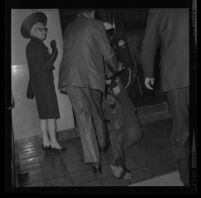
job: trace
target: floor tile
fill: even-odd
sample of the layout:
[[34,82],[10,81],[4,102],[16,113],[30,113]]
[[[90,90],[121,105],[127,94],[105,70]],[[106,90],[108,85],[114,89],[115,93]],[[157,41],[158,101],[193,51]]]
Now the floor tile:
[[102,155],[102,161],[105,162],[103,163],[107,165],[108,163],[108,165],[112,163],[113,157],[112,159],[112,154],[108,154],[110,153]]
[[78,152],[76,148],[72,142],[71,141],[69,142],[68,140],[68,143],[63,143],[63,145],[67,147],[67,150],[66,151],[61,153],[61,155],[63,155],[67,154],[68,155],[73,154]]
[[126,157],[126,167],[129,168],[127,169],[131,171],[132,170],[140,167],[141,165],[135,161],[135,160],[128,157]]
[[78,173],[88,171],[90,171],[90,167],[83,161],[79,162],[77,162],[68,164],[65,166],[69,173]]
[[103,186],[103,185],[100,181],[96,180],[97,181],[94,181],[86,183],[79,184],[78,186]]
[[79,152],[74,148],[70,148],[72,149],[68,149],[66,152],[60,153],[60,157],[65,158],[69,157],[70,158],[76,156],[81,156]]
[[20,151],[19,154],[19,159],[23,159],[31,157],[37,156],[38,154],[36,150],[32,150],[30,151]]
[[21,148],[20,147],[19,152],[37,152],[36,147],[34,145],[33,147],[25,148]]
[[20,171],[25,172],[30,170],[34,170],[39,169],[41,168],[40,163],[36,163],[32,164],[23,166],[20,166]]
[[158,158],[152,155],[141,147],[135,147],[132,149],[126,154],[127,158],[132,159],[133,159],[139,164],[142,166],[144,166],[148,164],[152,164],[154,163],[161,162],[157,159]]
[[52,169],[47,168],[49,169],[42,169],[42,174],[44,178],[45,179],[49,179],[57,177],[64,176],[68,175],[67,171],[63,168],[62,167],[60,168],[56,167],[58,168]]
[[19,148],[29,145],[35,144],[35,137],[31,136],[33,137],[29,137],[25,139],[18,139],[16,142],[17,147]]
[[101,161],[102,165],[110,165],[112,163],[112,159],[111,161],[112,157],[106,157],[106,159],[103,155]]
[[131,172],[132,176],[131,180],[130,178],[131,183],[135,183],[141,181],[149,179],[153,177],[151,173],[144,168],[142,166],[141,168],[133,169]]
[[33,156],[35,157],[31,157],[23,159],[22,158],[19,162],[21,167],[22,166],[29,165],[37,163],[39,163],[39,159],[38,156]]
[[69,154],[63,155],[62,154],[61,159],[64,164],[69,164],[67,165],[75,163],[83,162],[83,158],[77,151],[75,154],[71,154],[67,155]]
[[173,171],[175,172],[171,172],[171,173],[159,176],[160,179],[164,181],[162,182],[165,182],[167,186],[184,186],[180,178],[180,175],[178,171]]
[[71,178],[72,178],[74,186],[75,185],[81,184],[84,183],[89,183],[87,182],[98,180],[98,178],[91,172],[93,171],[85,171],[87,172],[73,173],[69,173]]
[[180,179],[180,176],[177,170],[176,172],[174,172],[167,174],[152,178],[153,179],[149,179],[145,181],[134,183],[136,184],[132,184],[129,186],[183,186],[183,184]]
[[[17,142],[17,151],[19,151],[20,169],[21,173],[29,172],[29,181],[27,181],[22,185],[31,186],[42,186],[46,185],[53,186],[72,186],[70,185],[81,186],[125,186],[131,184],[136,184],[162,174],[177,170],[176,160],[172,152],[168,149],[169,145],[169,138],[172,120],[168,119],[147,124],[142,126],[145,132],[141,141],[126,152],[126,162],[127,168],[131,171],[132,177],[129,181],[116,179],[112,174],[110,166],[112,159],[112,151],[110,146],[107,152],[102,154],[103,174],[94,174],[93,172],[84,162],[83,152],[80,137],[65,141],[61,141],[62,146],[68,146],[67,150],[61,153],[45,152],[41,147],[42,141],[42,137],[29,138],[29,140],[22,140]],[[161,178],[157,182],[162,182]],[[167,185],[167,181],[164,181]]]
[[144,168],[147,169],[150,173],[151,171],[151,173],[153,176],[154,177],[158,176],[172,172],[176,170],[175,168],[165,163],[159,163],[155,164],[148,165]]
[[72,186],[72,183],[69,177],[67,176],[63,176],[61,177],[54,178],[47,180],[45,180],[45,184],[47,187],[50,186],[48,187],[53,186],[51,187],[55,186],[59,187],[66,186]]
[[102,179],[101,180],[101,184],[102,182],[104,186],[127,186],[131,184],[131,181],[127,180],[119,179],[117,179],[113,176],[112,176]]
[[43,174],[38,174],[40,175],[29,175],[27,180],[25,180],[20,184],[23,186],[25,186],[40,182],[43,182],[44,180],[43,176],[41,175]]
[[64,166],[61,159],[60,160],[59,156],[49,156],[47,157],[43,157],[45,158],[41,159],[40,164],[42,169],[50,169],[52,170],[64,167]]
[[19,153],[18,158],[19,156],[19,160],[28,159],[26,158],[34,157],[38,156],[37,152],[22,152],[24,153]]
[[[40,169],[32,169],[34,170],[24,171],[24,173],[28,173],[30,175],[28,176],[42,175],[42,170]],[[22,171],[22,173],[23,173],[23,172]]]
[[97,177],[100,179],[107,178],[105,177],[112,176],[113,175],[110,165],[103,165],[102,168],[102,174],[98,173],[97,172]]
[[41,182],[37,182],[23,187],[45,187],[45,182],[43,181],[39,181]]
[[81,140],[80,138],[76,138],[72,140],[72,142],[75,147],[79,152],[82,151],[82,147]]
[[149,148],[146,147],[145,149],[147,149],[150,154],[155,157],[161,162],[167,162],[176,163],[176,159],[172,151],[167,149],[168,148],[161,149],[163,148],[159,149],[158,147],[153,146]]
[[108,156],[102,156],[102,157],[101,161],[102,165],[110,165],[112,162],[112,156],[106,155]]

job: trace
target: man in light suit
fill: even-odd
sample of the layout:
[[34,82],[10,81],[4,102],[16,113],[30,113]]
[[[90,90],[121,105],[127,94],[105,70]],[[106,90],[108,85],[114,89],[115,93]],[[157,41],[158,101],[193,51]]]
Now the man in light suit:
[[189,137],[189,10],[187,9],[180,8],[178,9],[150,9],[142,49],[142,64],[145,76],[145,84],[148,89],[153,89],[152,85],[154,84],[154,78],[153,74],[156,57],[156,53],[159,46],[160,46],[160,58],[162,91],[167,93],[168,100],[173,119],[173,123],[171,137],[171,142],[173,151],[177,159],[179,172],[184,185],[189,185],[189,178],[188,161],[189,153],[188,149]]
[[118,64],[113,50],[111,47],[102,22],[95,19],[94,20],[95,10],[89,9],[82,9],[79,13],[76,19],[67,26],[64,32],[64,51],[59,73],[59,89],[67,93],[72,105],[78,125],[84,156],[85,162],[91,164],[95,171],[101,172],[101,161],[100,154],[107,146],[107,137],[103,113],[101,105],[103,93],[105,89],[105,62],[109,65],[116,71],[118,70]]

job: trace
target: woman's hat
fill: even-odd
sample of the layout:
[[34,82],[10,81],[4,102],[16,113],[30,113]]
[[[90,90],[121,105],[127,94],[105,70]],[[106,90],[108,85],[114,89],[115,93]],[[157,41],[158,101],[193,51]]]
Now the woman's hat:
[[44,13],[40,12],[35,12],[37,13],[34,13],[28,16],[24,21],[21,26],[21,33],[23,37],[27,38],[31,38],[30,32],[32,27],[37,23],[40,22],[44,24],[46,27],[47,21],[47,17]]

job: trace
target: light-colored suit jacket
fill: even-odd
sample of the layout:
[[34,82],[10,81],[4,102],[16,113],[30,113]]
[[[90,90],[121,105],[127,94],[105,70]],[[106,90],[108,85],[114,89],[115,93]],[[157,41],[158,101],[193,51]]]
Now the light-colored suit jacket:
[[87,87],[92,89],[96,89],[104,91],[105,87],[105,62],[108,64],[116,71],[118,66],[115,54],[111,47],[104,28],[102,22],[95,19],[90,19],[83,16],[78,16],[74,21],[67,26],[64,32],[64,48],[63,57],[60,65],[59,76],[59,88],[61,89],[66,86]]

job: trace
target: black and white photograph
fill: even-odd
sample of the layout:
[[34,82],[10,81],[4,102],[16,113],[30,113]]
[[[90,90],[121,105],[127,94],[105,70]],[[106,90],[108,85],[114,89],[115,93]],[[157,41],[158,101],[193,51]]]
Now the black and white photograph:
[[192,193],[197,193],[197,130],[196,126],[197,118],[196,111],[197,99],[197,80],[195,74],[197,66],[197,0],[191,0],[188,7],[145,7],[117,8],[113,7],[99,8],[72,7],[36,8],[12,8],[8,11],[10,15],[10,28],[5,29],[10,32],[10,64],[5,66],[10,68],[10,89],[6,90],[11,102],[6,108],[10,120],[6,126],[6,134],[9,144],[6,145],[6,154],[8,162],[11,166],[10,171],[6,176],[10,183],[6,191],[13,190],[39,189],[44,192],[52,188],[76,191],[77,187],[97,189],[98,192],[107,187],[114,190],[120,187],[135,193],[135,189],[150,187],[165,188],[171,187],[183,190],[187,189]]

